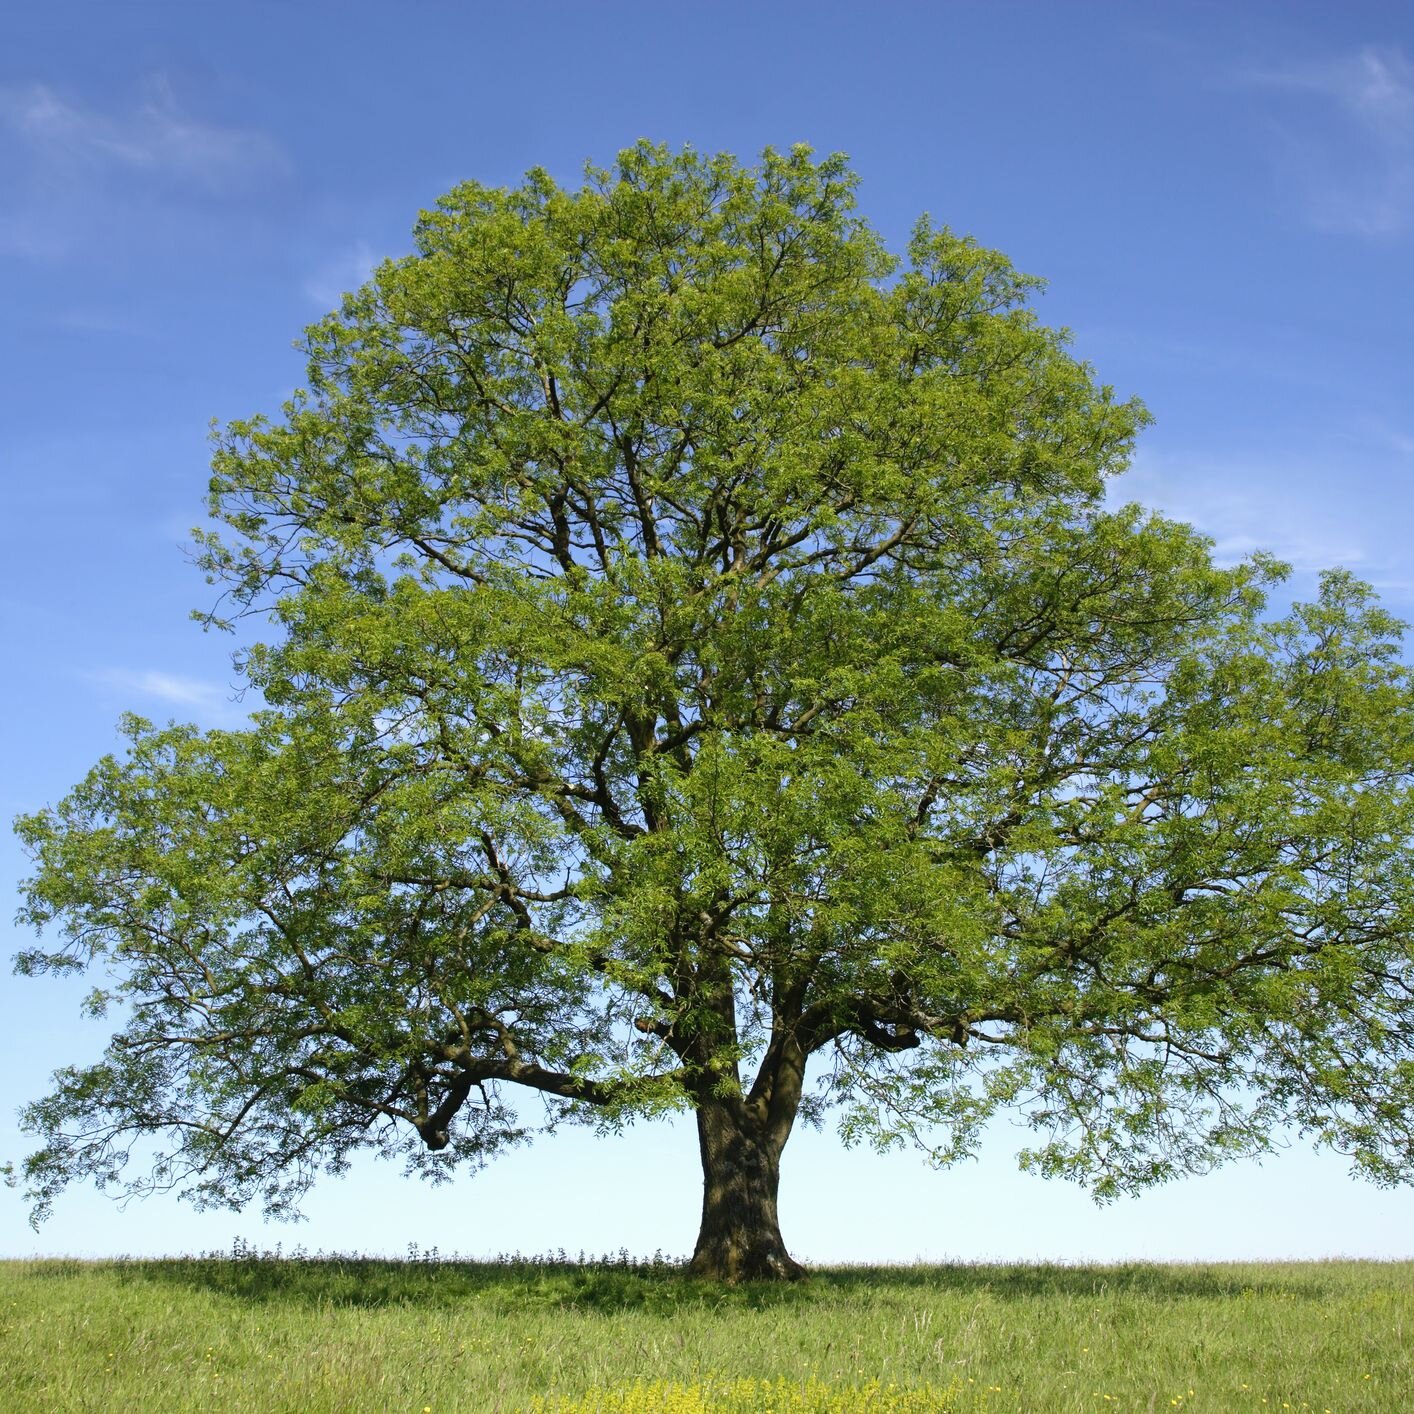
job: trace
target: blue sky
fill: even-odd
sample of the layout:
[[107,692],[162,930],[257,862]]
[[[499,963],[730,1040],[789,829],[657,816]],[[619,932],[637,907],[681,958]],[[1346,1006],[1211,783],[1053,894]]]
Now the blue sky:
[[[225,641],[187,621],[209,593],[182,549],[203,508],[209,423],[276,408],[302,375],[291,341],[379,258],[406,250],[414,215],[461,178],[510,183],[533,164],[568,182],[640,137],[745,155],[799,141],[852,155],[864,213],[896,247],[923,209],[1051,280],[1039,308],[1121,392],[1140,394],[1157,417],[1117,492],[1197,523],[1229,559],[1263,546],[1292,561],[1299,594],[1324,564],[1346,564],[1375,583],[1393,610],[1414,617],[1414,493],[1414,12],[1402,4],[1320,3],[626,3],[477,6],[437,1],[51,2],[0,9],[0,628],[8,674],[0,748],[0,815],[52,803],[107,749],[122,709],[216,725],[239,721]],[[996,1125],[979,1162],[933,1174],[914,1156],[843,1152],[831,1135],[799,1134],[786,1155],[781,1209],[786,1240],[805,1259],[1414,1256],[1414,1193],[1385,1193],[1347,1179],[1343,1161],[1302,1148],[1098,1210],[1080,1191],[1015,1174],[1016,1131]],[[165,1197],[119,1211],[85,1191],[71,1194],[37,1237],[17,1196],[0,1191],[0,1254],[185,1251],[250,1241],[398,1252],[409,1242],[463,1251],[691,1248],[699,1200],[694,1134],[684,1125],[640,1127],[619,1141],[568,1132],[442,1190],[425,1190],[371,1164],[316,1190],[304,1228],[264,1228],[257,1214],[197,1214]],[[12,1115],[58,1065],[93,1058],[105,1033],[78,1015],[79,983],[0,980],[0,1159],[23,1152]],[[11,839],[0,840],[0,888],[12,898],[26,862]]]

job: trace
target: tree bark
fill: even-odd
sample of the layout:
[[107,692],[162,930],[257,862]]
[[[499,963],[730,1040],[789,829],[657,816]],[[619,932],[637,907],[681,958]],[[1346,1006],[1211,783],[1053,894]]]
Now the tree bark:
[[712,1100],[699,1103],[697,1119],[703,1174],[702,1226],[688,1271],[695,1276],[733,1283],[745,1280],[798,1280],[806,1273],[789,1255],[780,1232],[777,1207],[780,1155],[790,1128],[754,1120],[743,1103]]

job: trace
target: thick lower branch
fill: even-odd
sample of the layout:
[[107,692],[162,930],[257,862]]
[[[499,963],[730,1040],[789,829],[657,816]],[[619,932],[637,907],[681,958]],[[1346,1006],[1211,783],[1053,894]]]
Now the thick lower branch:
[[451,1123],[475,1087],[492,1081],[513,1084],[570,1101],[608,1108],[642,1087],[678,1085],[686,1080],[686,1072],[670,1071],[636,1078],[632,1081],[600,1081],[566,1072],[553,1070],[513,1056],[499,1058],[467,1058],[450,1082],[436,1110],[424,1116],[403,1115],[417,1130],[427,1147],[434,1150],[444,1148],[448,1142]]
[[918,1048],[925,1036],[964,1047],[972,1035],[974,1025],[981,1021],[1015,1019],[994,1012],[972,1015],[964,1010],[948,1013],[933,1013],[895,1001],[876,999],[862,1002],[819,1004],[805,1010],[797,1027],[803,1049],[807,1054],[851,1032],[882,1050],[896,1052]]

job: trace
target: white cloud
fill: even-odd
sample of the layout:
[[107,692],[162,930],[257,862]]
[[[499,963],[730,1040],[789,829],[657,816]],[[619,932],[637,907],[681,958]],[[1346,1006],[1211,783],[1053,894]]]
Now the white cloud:
[[361,286],[368,278],[379,259],[365,242],[359,241],[333,257],[311,274],[304,282],[303,289],[308,298],[325,310],[331,310],[338,307],[344,294]]
[[1331,99],[1351,113],[1373,136],[1391,143],[1406,144],[1414,130],[1414,68],[1398,48],[1383,49],[1371,46],[1350,57],[1323,65],[1278,71],[1273,80],[1288,86],[1305,89]]
[[1214,541],[1214,556],[1222,564],[1234,564],[1261,549],[1289,563],[1296,575],[1309,576],[1325,568],[1340,566],[1369,575],[1384,557],[1381,549],[1370,545],[1362,509],[1339,494],[1351,486],[1327,487],[1329,494],[1320,497],[1287,470],[1275,472],[1254,467],[1219,466],[1197,460],[1140,454],[1131,473],[1110,484],[1110,499],[1115,503],[1137,501],[1173,519],[1191,524]]
[[119,335],[125,337],[138,337],[149,332],[140,321],[128,315],[94,307],[78,307],[55,313],[47,321],[51,327],[77,334]]
[[38,260],[52,260],[100,238],[148,241],[146,232],[171,229],[173,214],[187,208],[248,202],[283,184],[292,171],[287,157],[273,138],[257,129],[208,121],[185,109],[164,79],[151,80],[140,98],[122,108],[98,109],[41,82],[0,84],[0,148],[6,191],[0,218],[0,251]]
[[159,79],[150,84],[148,97],[128,113],[104,113],[70,101],[44,83],[0,86],[0,122],[44,158],[165,176],[218,195],[288,167],[285,157],[272,139],[259,131],[205,122],[181,111],[168,83]]
[[1397,235],[1414,223],[1414,66],[1398,47],[1366,46],[1357,53],[1321,62],[1299,62],[1252,71],[1244,77],[1252,85],[1317,102],[1320,125],[1312,128],[1310,111],[1272,115],[1275,159],[1280,174],[1299,190],[1310,219],[1321,229],[1372,236]]
[[1350,569],[1377,590],[1394,612],[1409,616],[1414,602],[1414,558],[1404,531],[1414,513],[1414,482],[1389,475],[1385,457],[1365,457],[1338,464],[1292,456],[1283,461],[1222,462],[1211,458],[1141,451],[1131,472],[1109,485],[1109,501],[1115,505],[1136,501],[1176,520],[1189,523],[1213,540],[1215,561],[1231,566],[1261,549],[1292,566],[1291,594],[1299,599],[1311,596],[1319,571],[1336,567]]
[[121,694],[198,712],[204,716],[223,719],[244,718],[249,709],[239,702],[232,687],[225,683],[154,670],[135,670],[111,668],[94,671],[86,675],[94,684]]

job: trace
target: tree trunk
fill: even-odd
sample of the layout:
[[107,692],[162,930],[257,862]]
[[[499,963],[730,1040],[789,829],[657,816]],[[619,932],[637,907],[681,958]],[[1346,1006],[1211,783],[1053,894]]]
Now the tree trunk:
[[780,1233],[777,1206],[780,1155],[790,1126],[754,1124],[741,1103],[709,1101],[699,1105],[697,1119],[703,1171],[703,1201],[700,1233],[688,1271],[693,1275],[733,1283],[745,1280],[797,1280],[806,1273],[790,1256]]

